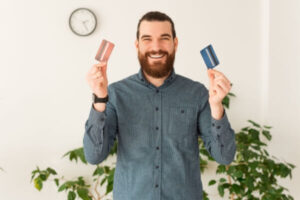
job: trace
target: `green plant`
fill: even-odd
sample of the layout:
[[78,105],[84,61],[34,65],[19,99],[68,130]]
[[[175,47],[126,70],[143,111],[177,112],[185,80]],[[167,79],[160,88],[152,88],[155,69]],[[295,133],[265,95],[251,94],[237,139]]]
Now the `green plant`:
[[[261,140],[261,136],[262,136],[269,141],[272,139],[270,132],[271,127],[267,126],[262,126],[248,119],[250,126],[245,127],[240,132],[236,133],[236,142],[237,146],[236,159],[229,165],[217,165],[216,173],[224,176],[217,180],[213,179],[209,181],[209,185],[215,185],[217,182],[217,188],[220,196],[223,197],[226,190],[230,196],[230,199],[243,200],[249,199],[254,200],[262,199],[263,200],[291,200],[294,198],[286,193],[289,190],[278,184],[278,178],[285,178],[288,176],[292,179],[292,170],[295,166],[286,162],[279,162],[277,158],[270,155],[266,149],[267,144]],[[213,160],[211,157],[209,160]]]
[[[33,170],[32,173],[31,182],[34,181],[34,185],[37,190],[42,190],[43,186],[43,182],[50,181],[54,182],[58,188],[58,192],[64,191],[68,193],[67,200],[74,200],[77,196],[81,199],[86,200],[100,200],[112,191],[113,187],[113,181],[115,166],[105,166],[97,165],[92,175],[93,179],[93,184],[91,185],[86,184],[85,180],[81,175],[74,180],[66,180],[63,176],[61,177],[58,176],[56,171],[49,167],[44,170],[40,170],[38,166],[37,169]],[[64,154],[63,157],[68,157],[70,161],[78,162],[79,159],[83,164],[87,164],[84,155],[82,147],[77,149],[72,150]],[[100,195],[99,188],[99,184],[101,185],[106,184],[106,192],[103,197]],[[116,148],[117,144],[115,144],[110,153],[111,156],[116,152]],[[50,176],[54,176],[51,180]]]
[[[239,132],[235,134],[237,149],[235,159],[230,165],[217,165],[216,174],[224,175],[217,180],[211,179],[208,184],[210,186],[217,184],[217,189],[220,196],[223,197],[226,191],[227,191],[231,200],[260,200],[258,199],[267,200],[292,200],[293,196],[286,194],[288,189],[278,184],[278,178],[285,178],[288,176],[292,179],[292,171],[295,167],[293,164],[285,162],[281,162],[275,157],[270,155],[266,149],[267,145],[266,143],[262,141],[262,135],[266,141],[271,141],[272,137],[270,131],[272,127],[263,125],[262,126],[252,120],[248,120],[249,126],[242,128]],[[199,150],[202,157],[200,161],[200,167],[202,174],[207,167],[209,161],[214,161],[214,160],[205,149],[203,142],[199,139]],[[227,97],[223,101],[224,107],[229,108],[229,96],[235,97],[235,95],[229,93]],[[209,200],[208,194],[204,191],[204,199]]]
[[[259,199],[266,200],[290,200],[294,198],[286,193],[287,189],[279,185],[277,179],[280,178],[292,177],[292,169],[296,167],[289,163],[285,163],[279,162],[277,158],[270,156],[266,149],[267,144],[260,139],[262,135],[269,141],[272,139],[270,131],[271,127],[267,126],[261,126],[253,121],[249,120],[250,126],[245,127],[240,132],[236,133],[236,140],[237,150],[235,160],[229,165],[218,165],[215,173],[224,176],[217,180],[213,179],[209,181],[209,186],[216,185],[220,196],[223,197],[227,191],[230,199],[241,200],[248,199],[255,200]],[[66,180],[62,177],[58,178],[56,171],[51,168],[44,170],[37,169],[33,171],[31,181],[34,180],[34,186],[40,191],[43,186],[43,182],[48,181],[50,176],[57,176],[53,180],[58,188],[59,192],[64,191],[68,192],[68,200],[74,200],[77,196],[82,199],[87,200],[100,200],[108,194],[112,192],[113,186],[113,180],[115,168],[115,162],[110,166],[102,166],[102,164],[96,165],[93,174],[93,184],[88,186],[81,175],[74,180]],[[208,163],[214,160],[206,150],[201,139],[199,137],[199,153],[201,157],[199,165],[202,175],[208,166]],[[70,151],[63,155],[63,157],[68,157],[70,161],[80,161],[85,164],[87,163],[84,157],[83,148],[79,148]],[[229,109],[230,97],[235,97],[233,93],[229,93],[222,102],[225,108]],[[106,183],[106,191],[103,197],[99,194],[98,187]],[[117,152],[117,141],[111,150],[109,156],[114,156]],[[203,190],[204,200],[209,200],[209,195]]]

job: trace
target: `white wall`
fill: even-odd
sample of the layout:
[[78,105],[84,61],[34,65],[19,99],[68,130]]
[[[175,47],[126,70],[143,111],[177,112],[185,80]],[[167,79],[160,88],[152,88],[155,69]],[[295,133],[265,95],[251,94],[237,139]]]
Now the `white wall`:
[[273,126],[273,139],[270,145],[270,151],[278,158],[297,165],[296,169],[294,171],[292,180],[288,179],[279,182],[289,187],[287,187],[297,200],[300,196],[299,185],[300,169],[299,171],[300,161],[300,150],[299,152],[300,131],[299,127],[300,123],[300,56],[300,42],[299,38],[300,32],[300,17],[299,13],[300,7],[300,2],[296,0],[282,1],[270,1],[270,30],[269,37],[270,41],[269,48],[269,67],[268,94],[266,112],[264,118],[265,122]]
[[[95,167],[72,163],[60,157],[67,151],[82,146],[82,139],[84,131],[84,124],[89,114],[91,102],[91,92],[85,80],[86,73],[95,62],[94,57],[101,40],[105,38],[114,42],[116,46],[110,58],[108,70],[109,81],[114,82],[137,72],[139,68],[134,43],[138,19],[147,11],[158,10],[165,12],[173,18],[179,41],[179,47],[176,57],[175,66],[176,72],[208,85],[205,67],[199,52],[202,48],[211,43],[214,47],[221,63],[217,70],[224,72],[234,85],[231,91],[238,96],[232,101],[228,114],[233,128],[237,131],[246,124],[248,119],[274,126],[274,139],[270,146],[271,153],[300,166],[299,154],[297,150],[299,114],[299,82],[296,78],[299,73],[299,41],[297,37],[300,29],[299,18],[296,11],[300,6],[296,1],[276,2],[269,5],[267,0],[242,1],[238,0],[184,1],[130,1],[64,1],[13,0],[1,2],[0,61],[0,166],[6,170],[0,173],[0,189],[1,199],[41,199],[45,200],[66,199],[66,195],[58,192],[54,184],[47,183],[40,193],[29,183],[31,172],[38,164],[41,168],[52,167],[60,174],[70,179],[80,175],[89,177]],[[96,13],[99,22],[96,32],[89,37],[78,37],[71,32],[68,26],[68,18],[71,12],[78,7],[88,7]],[[297,198],[300,194],[295,188],[298,183],[299,170],[296,169],[292,180],[284,181],[285,186],[290,189],[292,195]],[[206,182],[214,174],[209,171],[203,178],[206,189],[211,192],[211,197],[217,200],[217,192],[208,189]],[[282,145],[288,145],[283,150]],[[270,16],[270,29],[268,21]]]

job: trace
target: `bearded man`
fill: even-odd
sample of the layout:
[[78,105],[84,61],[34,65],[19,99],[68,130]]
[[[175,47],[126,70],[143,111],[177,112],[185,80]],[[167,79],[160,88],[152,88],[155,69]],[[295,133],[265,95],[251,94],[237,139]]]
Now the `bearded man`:
[[218,163],[227,165],[233,161],[236,151],[235,136],[222,105],[223,98],[227,95],[231,88],[230,82],[223,73],[213,69],[206,70],[209,78],[209,90],[201,83],[175,73],[173,65],[178,44],[178,40],[172,19],[164,13],[158,12],[147,12],[139,21],[137,29],[137,38],[135,42],[139,61],[141,66],[139,72],[109,85],[106,72],[107,63],[101,62],[93,66],[88,73],[86,78],[96,100],[92,104],[89,116],[85,124],[85,131],[83,139],[84,151],[86,159],[90,164],[98,164],[105,160],[114,144],[116,139],[118,143],[117,150],[117,162],[114,176],[113,193],[113,200],[202,200],[202,186],[199,163],[199,151],[198,136],[202,139],[206,148],[210,154]]

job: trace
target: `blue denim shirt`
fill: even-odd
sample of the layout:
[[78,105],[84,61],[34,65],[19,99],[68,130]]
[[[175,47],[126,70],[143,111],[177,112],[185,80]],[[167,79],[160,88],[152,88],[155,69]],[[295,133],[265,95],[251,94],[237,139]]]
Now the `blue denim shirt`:
[[104,112],[97,112],[92,105],[89,116],[85,124],[85,131],[83,139],[84,151],[86,159],[90,164],[99,164],[107,157],[116,139],[118,143],[117,160],[114,178],[113,193],[114,200],[202,200],[202,185],[200,173],[198,137],[201,137],[207,150],[218,163],[229,164],[233,160],[236,149],[234,132],[231,127],[225,111],[222,119],[218,120],[213,119],[208,101],[208,91],[203,84],[177,74],[173,71],[160,87],[156,87],[147,81],[141,71],[124,79],[109,85],[108,89],[109,101]]

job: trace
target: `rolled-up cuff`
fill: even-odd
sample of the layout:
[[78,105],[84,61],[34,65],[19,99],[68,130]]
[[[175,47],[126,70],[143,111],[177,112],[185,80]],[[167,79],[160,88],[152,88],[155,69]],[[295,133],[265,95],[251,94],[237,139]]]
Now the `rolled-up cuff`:
[[217,120],[212,117],[211,118],[211,126],[212,132],[215,137],[215,138],[219,138],[221,134],[227,130],[229,123],[225,109],[224,108],[224,113],[222,118],[218,120]]
[[105,112],[100,112],[95,109],[93,104],[92,104],[89,116],[89,118],[91,122],[92,123],[96,125],[101,128],[104,126],[106,117],[107,117]]

